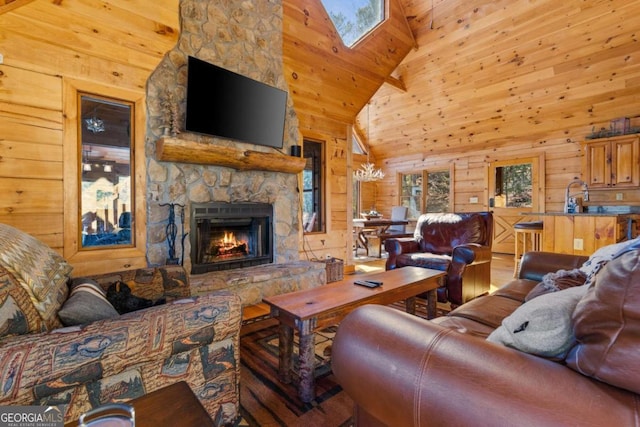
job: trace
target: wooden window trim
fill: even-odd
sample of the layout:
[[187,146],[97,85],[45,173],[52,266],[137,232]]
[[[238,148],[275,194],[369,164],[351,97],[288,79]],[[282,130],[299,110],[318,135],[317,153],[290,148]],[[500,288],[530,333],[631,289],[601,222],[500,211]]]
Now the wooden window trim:
[[402,201],[401,199],[402,195],[402,175],[417,174],[421,174],[423,178],[422,185],[422,193],[420,201],[420,210],[422,214],[426,210],[427,184],[427,177],[429,173],[444,171],[448,171],[450,176],[449,199],[449,212],[455,212],[454,194],[455,182],[455,171],[454,164],[450,164],[449,166],[444,166],[440,167],[434,166],[416,170],[398,172],[396,180],[397,184],[397,204],[401,205]]
[[[64,78],[63,83],[63,110],[64,124],[63,128],[64,182],[64,244],[63,253],[66,260],[74,266],[74,276],[102,273],[112,271],[146,267],[146,176],[145,139],[146,124],[145,109],[145,92],[138,92],[72,79]],[[135,246],[119,248],[109,247],[82,252],[78,239],[80,235],[80,205],[79,201],[80,187],[79,167],[81,155],[78,137],[79,118],[78,113],[78,92],[90,93],[125,100],[133,103],[135,108],[134,125],[134,136],[132,150],[135,168],[132,172],[135,182],[134,194],[135,200]]]

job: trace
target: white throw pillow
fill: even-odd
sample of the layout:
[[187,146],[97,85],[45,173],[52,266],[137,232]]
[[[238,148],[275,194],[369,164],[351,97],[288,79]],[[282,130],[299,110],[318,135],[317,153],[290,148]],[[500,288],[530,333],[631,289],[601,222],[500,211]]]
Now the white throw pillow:
[[520,350],[524,352],[540,356],[554,358],[563,358],[572,346],[575,340],[571,319],[576,306],[587,290],[588,286],[584,285],[542,295],[527,302],[519,307],[510,315],[503,319],[502,324],[488,336],[487,340]]

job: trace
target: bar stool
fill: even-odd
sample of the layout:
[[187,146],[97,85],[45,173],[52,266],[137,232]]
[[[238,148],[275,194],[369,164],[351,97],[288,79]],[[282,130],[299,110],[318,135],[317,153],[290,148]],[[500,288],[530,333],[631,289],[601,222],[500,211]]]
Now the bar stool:
[[514,224],[515,244],[514,267],[514,277],[518,276],[520,258],[525,252],[532,251],[540,251],[542,248],[542,241],[543,221],[536,221],[532,222],[522,222]]

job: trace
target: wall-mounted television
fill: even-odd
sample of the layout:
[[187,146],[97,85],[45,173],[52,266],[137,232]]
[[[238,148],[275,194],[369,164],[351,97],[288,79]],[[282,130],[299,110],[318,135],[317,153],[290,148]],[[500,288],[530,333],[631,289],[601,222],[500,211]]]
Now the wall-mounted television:
[[254,144],[279,148],[283,148],[284,126],[286,111],[287,93],[284,91],[193,57],[188,57],[188,66],[186,116],[185,127],[186,131],[210,135]]

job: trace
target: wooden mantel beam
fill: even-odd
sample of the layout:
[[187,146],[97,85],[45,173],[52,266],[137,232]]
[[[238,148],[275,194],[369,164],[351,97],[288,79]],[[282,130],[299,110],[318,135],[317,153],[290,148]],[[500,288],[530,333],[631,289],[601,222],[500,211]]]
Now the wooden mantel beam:
[[304,169],[306,162],[304,158],[275,153],[268,153],[216,145],[209,143],[192,141],[178,138],[164,137],[157,142],[156,151],[157,161],[170,161],[194,164],[207,164],[228,167],[240,170],[257,170],[290,173],[299,173]]

